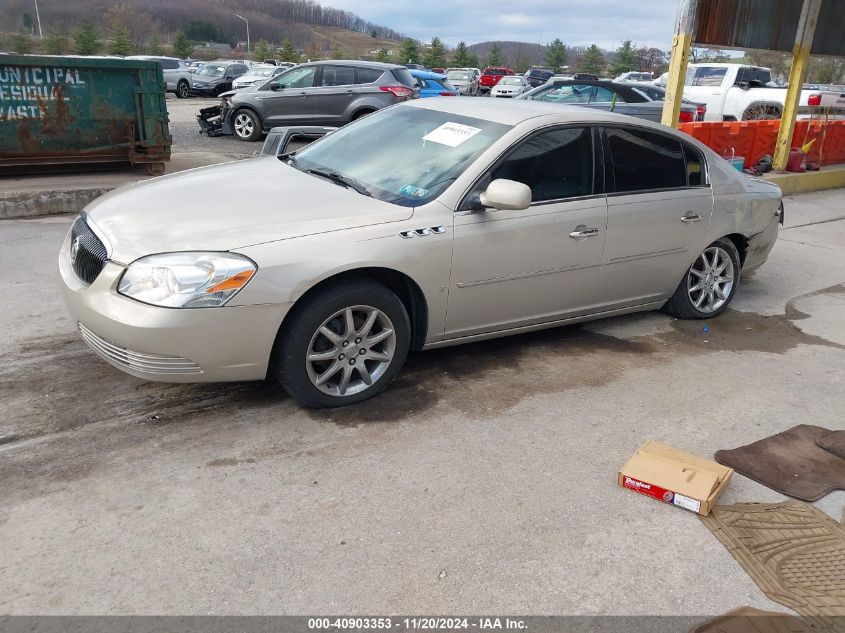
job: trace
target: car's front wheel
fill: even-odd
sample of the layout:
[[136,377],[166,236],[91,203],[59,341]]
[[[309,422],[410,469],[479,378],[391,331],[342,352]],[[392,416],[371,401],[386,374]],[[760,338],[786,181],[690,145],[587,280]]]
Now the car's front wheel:
[[249,142],[256,141],[260,138],[262,131],[261,123],[257,115],[249,110],[243,109],[236,112],[232,120],[232,127],[235,137],[242,141]]
[[294,308],[290,323],[286,324],[274,356],[273,368],[281,384],[294,399],[307,406],[317,408],[338,407],[357,403],[377,395],[395,378],[404,363],[410,344],[410,321],[402,301],[384,285],[368,280],[360,280],[331,286],[318,290]]
[[740,282],[741,261],[737,247],[730,239],[722,238],[711,244],[697,257],[684,276],[671,299],[664,306],[664,311],[677,318],[686,319],[705,319],[714,317],[726,310],[735,295]]

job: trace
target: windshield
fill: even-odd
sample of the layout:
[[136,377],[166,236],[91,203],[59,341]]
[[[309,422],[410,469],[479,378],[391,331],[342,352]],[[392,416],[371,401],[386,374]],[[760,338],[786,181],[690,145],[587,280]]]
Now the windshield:
[[242,78],[246,79],[251,78],[263,78],[270,77],[274,71],[275,67],[270,67],[266,68],[255,68],[246,73]]
[[196,72],[197,75],[208,76],[222,76],[226,70],[226,66],[206,64]]
[[370,115],[329,135],[299,151],[295,156],[295,167],[303,171],[313,169],[335,172],[360,184],[375,198],[402,206],[415,207],[434,200],[483,152],[511,128],[505,125],[423,108],[400,106],[386,109]]
[[522,81],[520,77],[511,76],[507,76],[500,79],[499,85],[521,85]]
[[465,81],[469,80],[469,75],[465,72],[453,71],[448,73],[447,78],[451,81]]

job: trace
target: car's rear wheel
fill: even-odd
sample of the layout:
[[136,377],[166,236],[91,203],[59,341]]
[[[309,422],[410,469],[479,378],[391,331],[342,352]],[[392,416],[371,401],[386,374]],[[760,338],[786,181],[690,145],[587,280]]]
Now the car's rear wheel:
[[258,116],[250,110],[243,109],[237,111],[232,120],[232,127],[235,137],[242,141],[249,142],[258,140],[262,132],[262,127]]
[[306,406],[317,408],[338,407],[357,403],[377,395],[395,378],[404,363],[410,344],[410,321],[406,310],[400,299],[386,287],[374,281],[362,280],[326,287],[305,298],[292,315],[290,323],[286,325],[274,356],[273,367],[281,384],[292,397]]
[[187,98],[190,93],[190,87],[189,82],[183,79],[178,82],[176,89],[176,94],[177,98]]
[[721,238],[708,246],[696,259],[685,274],[673,296],[664,306],[664,311],[677,318],[686,319],[705,319],[714,317],[726,310],[736,293],[740,279],[741,263],[738,250],[730,239]]

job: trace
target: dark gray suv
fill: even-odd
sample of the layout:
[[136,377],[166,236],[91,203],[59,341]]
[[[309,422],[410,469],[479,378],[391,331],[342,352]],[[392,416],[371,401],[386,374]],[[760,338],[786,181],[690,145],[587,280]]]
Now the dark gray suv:
[[294,125],[320,125],[339,126],[387,106],[418,97],[419,91],[409,71],[402,66],[375,62],[331,60],[302,64],[291,69],[262,85],[222,94],[224,116],[235,137],[243,141],[256,141],[272,127]]

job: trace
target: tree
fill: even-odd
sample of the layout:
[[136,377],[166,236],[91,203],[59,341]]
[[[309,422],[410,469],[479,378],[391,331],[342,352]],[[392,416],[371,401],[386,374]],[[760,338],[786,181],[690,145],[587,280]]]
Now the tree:
[[592,44],[585,52],[580,61],[580,70],[583,72],[599,75],[604,71],[606,63],[603,52],[601,50],[597,45]]
[[377,52],[375,57],[375,61],[382,62],[389,62],[389,57],[386,50],[383,48],[379,48]]
[[27,54],[32,52],[33,48],[33,44],[31,36],[27,31],[21,30],[13,37],[12,46],[14,51],[20,54]]
[[467,67],[472,68],[480,68],[481,64],[478,55],[473,52],[468,53],[467,61],[468,61]]
[[376,39],[378,38],[378,34],[377,30],[373,29],[370,33],[371,38]]
[[30,14],[25,12],[23,15],[23,29],[31,34],[35,32],[35,24]]
[[107,51],[112,55],[123,56],[131,55],[132,51],[129,29],[122,23],[115,23],[110,32],[111,40],[108,45]]
[[68,36],[64,30],[54,26],[49,30],[47,35],[44,39],[43,48],[44,46],[44,52],[50,55],[61,55],[67,53],[69,46]]
[[493,43],[492,47],[490,50],[487,60],[486,65],[492,67],[498,67],[502,66],[503,62],[503,54],[501,46],[497,43]]
[[556,72],[567,63],[568,55],[567,49],[564,43],[559,38],[555,38],[546,48],[546,60],[549,66]]
[[331,58],[337,60],[344,59],[344,52],[336,42],[332,47],[331,52]]
[[286,38],[283,42],[282,46],[279,50],[278,54],[281,61],[294,62],[298,62],[300,57],[293,45],[290,39]]
[[458,42],[458,44],[453,55],[452,61],[452,65],[456,67],[471,67],[470,62],[470,54],[464,41]]
[[260,39],[256,45],[252,53],[252,59],[256,61],[262,61],[271,57],[271,51],[269,46],[266,40]]
[[73,35],[75,52],[79,55],[92,55],[98,52],[100,48],[97,32],[95,27],[90,21],[82,21],[77,27]]
[[447,64],[446,61],[446,49],[439,37],[434,37],[431,41],[430,45],[424,56],[424,64],[429,68],[445,68]]
[[180,59],[185,59],[191,56],[194,50],[194,46],[183,31],[178,31],[174,39],[172,45],[173,54]]
[[636,70],[637,52],[635,48],[632,44],[631,40],[625,40],[617,50],[615,51],[613,61],[610,66],[610,71],[611,75],[615,76],[625,72]]
[[416,41],[410,38],[406,38],[403,42],[399,54],[399,64],[414,63],[419,63],[420,55],[418,46]]
[[525,49],[520,49],[518,54],[511,64],[511,68],[517,73],[522,74],[529,70],[531,61]]
[[161,41],[157,33],[153,33],[150,37],[148,44],[148,50],[151,55],[162,55],[164,51]]

